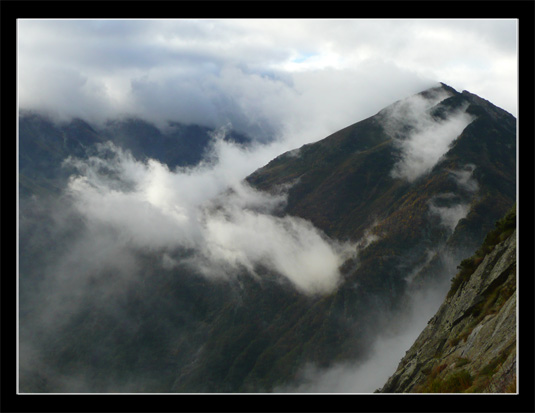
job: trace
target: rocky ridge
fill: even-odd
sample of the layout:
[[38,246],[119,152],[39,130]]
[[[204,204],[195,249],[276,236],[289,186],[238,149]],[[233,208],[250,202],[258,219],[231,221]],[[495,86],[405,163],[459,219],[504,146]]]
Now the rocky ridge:
[[[401,361],[396,371],[378,393],[457,393],[461,392],[490,393],[516,393],[516,309],[517,305],[516,288],[516,231],[509,228],[507,232],[502,232],[501,236],[504,240],[491,247],[493,249],[483,257],[477,257],[463,261],[460,267],[461,271],[453,281],[452,288],[442,305]],[[471,264],[479,264],[469,278],[463,277],[463,271]],[[509,212],[509,220],[514,222],[514,217]]]

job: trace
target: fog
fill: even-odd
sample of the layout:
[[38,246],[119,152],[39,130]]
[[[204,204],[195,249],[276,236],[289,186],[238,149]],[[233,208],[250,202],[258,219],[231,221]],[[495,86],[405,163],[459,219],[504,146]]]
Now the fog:
[[[328,368],[320,368],[312,364],[308,364],[302,367],[294,383],[278,387],[274,391],[278,393],[345,393],[352,394],[373,393],[381,388],[396,370],[400,361],[413,344],[445,298],[451,276],[455,273],[455,263],[443,252],[438,252],[442,260],[447,263],[445,270],[435,281],[424,288],[414,288],[409,293],[404,311],[396,314],[394,319],[384,325],[379,335],[375,338],[368,354],[359,361],[351,361],[339,362]],[[433,257],[438,253],[429,250],[429,256]],[[377,314],[378,319],[382,318]]]

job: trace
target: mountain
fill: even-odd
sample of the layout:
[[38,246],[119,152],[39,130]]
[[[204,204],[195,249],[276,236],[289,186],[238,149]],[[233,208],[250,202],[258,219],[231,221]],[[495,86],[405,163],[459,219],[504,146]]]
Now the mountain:
[[61,165],[65,158],[69,156],[86,156],[86,148],[102,141],[95,129],[82,120],[74,120],[67,124],[59,127],[45,117],[31,112],[22,111],[19,118],[19,138],[18,142],[19,166],[19,190],[22,196],[33,194],[45,194],[51,192],[57,194],[64,186],[69,173],[62,170]]
[[[459,93],[444,84],[382,110],[376,115],[348,127],[322,140],[282,155],[248,177],[246,181],[258,190],[275,192],[289,186],[287,206],[282,213],[307,219],[331,237],[363,242],[356,262],[344,265],[344,281],[333,294],[318,298],[286,297],[264,286],[261,294],[245,294],[243,305],[231,310],[240,314],[240,323],[231,325],[238,330],[243,325],[256,325],[258,314],[248,311],[253,305],[271,309],[262,319],[269,327],[264,329],[258,328],[243,345],[231,346],[236,352],[238,360],[252,358],[249,365],[242,363],[242,381],[236,390],[271,389],[296,377],[299,366],[309,362],[323,368],[345,360],[364,357],[376,334],[388,326],[406,303],[406,293],[413,277],[413,287],[442,282],[444,292],[457,263],[479,245],[496,220],[508,210],[516,200],[516,121],[510,114],[468,92]],[[422,133],[427,128],[440,135],[442,127],[457,134],[436,163],[412,181],[391,175],[392,170],[403,155],[403,142],[411,138],[411,132]],[[199,382],[225,361],[219,360],[198,369]],[[458,133],[446,120],[452,118],[455,123],[464,112],[470,115],[468,125],[460,123]],[[210,339],[214,344],[228,339],[224,334],[216,334]],[[217,379],[228,384],[229,376],[221,376]],[[192,382],[186,379],[182,389],[186,389]],[[221,318],[231,321],[230,314]],[[233,373],[236,365],[227,367]]]
[[[506,211],[516,197],[515,179],[516,163],[516,122],[513,116],[465,90],[462,94],[445,85],[414,96],[431,106],[420,113],[410,113],[413,103],[411,99],[399,102],[371,117],[341,130],[319,142],[304,146],[294,153],[290,152],[279,157],[246,179],[255,187],[265,191],[296,181],[289,191],[287,213],[308,219],[332,237],[359,239],[374,222],[379,221],[373,233],[389,232],[394,237],[403,236],[404,246],[416,244],[421,236],[414,231],[407,231],[407,223],[415,229],[422,228],[402,216],[416,217],[423,226],[430,201],[439,198],[440,204],[472,203],[463,225],[475,230],[482,221],[477,215],[491,213],[495,220],[486,223],[475,238],[480,242],[496,220]],[[407,138],[406,129],[416,129],[416,120],[409,117],[430,117],[428,127],[452,114],[463,106],[465,114],[474,115],[474,120],[461,130],[436,164],[425,174],[412,181],[392,176],[391,172],[401,154],[399,141]],[[395,119],[405,109],[407,121]],[[440,198],[443,193],[453,194],[451,199]],[[448,95],[448,97],[434,105],[436,98]],[[433,142],[433,136],[428,136],[429,142]],[[395,126],[394,133],[387,130]]]
[[483,244],[472,257],[462,261],[459,267],[460,271],[453,279],[452,285],[442,305],[401,361],[397,369],[380,391],[384,393],[409,392],[428,393],[486,392],[497,393],[516,392],[516,242],[516,208],[514,208],[496,224],[496,228],[488,234]]
[[[42,272],[59,259],[76,234],[93,228],[73,210],[66,215],[69,224],[58,229],[53,209],[41,202],[39,210],[27,207],[21,215],[21,354],[29,360],[21,366],[22,391],[183,392],[256,392],[286,391],[288,385],[303,381],[302,372],[307,365],[325,369],[340,363],[362,361],[368,357],[379,334],[397,324],[415,292],[433,288],[445,295],[458,262],[478,249],[486,234],[516,201],[516,118],[478,96],[442,84],[396,103],[317,142],[281,155],[246,178],[245,183],[260,193],[286,197],[283,207],[275,212],[274,218],[311,222],[324,239],[351,245],[355,254],[338,268],[342,278],[335,289],[321,293],[305,294],[278,272],[268,259],[255,269],[243,267],[230,282],[208,280],[186,265],[193,251],[182,250],[176,267],[165,266],[153,250],[135,250],[124,265],[91,274],[89,288],[96,294],[80,293],[83,305],[56,324],[40,323],[37,300],[54,286],[64,289],[71,285],[69,276],[52,283]],[[146,124],[116,123],[101,132],[82,121],[70,131],[55,128],[38,118],[30,129],[21,117],[21,183],[29,192],[55,186],[59,191],[68,176],[31,174],[31,162],[24,164],[23,157],[45,158],[35,164],[44,170],[56,168],[62,159],[86,146],[86,138],[99,143],[111,137],[141,159],[148,154],[178,165],[173,146],[165,150],[165,139]],[[135,261],[137,282],[128,285],[118,279],[119,298],[108,299],[108,280],[130,270]],[[93,262],[101,249],[79,251],[78,260]],[[154,146],[148,138],[131,137],[131,132],[148,130],[144,136],[161,136]],[[222,209],[228,200],[228,192],[217,199]],[[189,156],[180,162],[194,162],[198,148]],[[67,261],[63,267],[78,269],[76,261]],[[37,148],[24,142],[26,130]]]
[[[57,194],[65,185],[68,177],[74,172],[72,168],[62,166],[63,161],[69,157],[85,158],[96,154],[96,145],[111,142],[118,147],[128,151],[138,160],[155,159],[166,165],[171,169],[196,165],[202,160],[214,139],[216,131],[207,127],[196,125],[186,125],[171,121],[165,130],[161,130],[151,123],[138,118],[128,118],[108,121],[103,125],[92,125],[81,119],[74,119],[67,122],[54,122],[46,116],[30,111],[21,111],[19,122],[19,170],[20,190],[22,195],[51,191]],[[243,145],[251,144],[251,138],[227,129],[222,135],[224,140],[230,141]]]

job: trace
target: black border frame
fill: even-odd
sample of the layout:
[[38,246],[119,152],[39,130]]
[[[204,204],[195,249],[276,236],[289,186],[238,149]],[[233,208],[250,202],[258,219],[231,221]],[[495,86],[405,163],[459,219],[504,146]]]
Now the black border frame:
[[126,411],[130,412],[205,411],[364,411],[425,411],[458,412],[462,411],[509,412],[535,412],[534,379],[535,364],[533,360],[534,344],[534,280],[532,265],[533,250],[529,241],[519,242],[519,276],[522,288],[519,300],[520,325],[519,394],[515,395],[251,395],[18,395],[15,388],[16,350],[15,278],[13,272],[16,256],[16,186],[15,181],[16,87],[16,18],[159,18],[163,17],[192,18],[254,17],[261,18],[427,18],[514,18],[519,20],[519,130],[519,188],[525,187],[532,191],[519,191],[519,223],[522,240],[534,235],[534,173],[526,173],[527,169],[533,169],[534,113],[534,29],[535,1],[507,1],[378,2],[364,1],[329,2],[182,2],[176,1],[162,2],[63,2],[1,1],[1,12],[2,90],[2,175],[2,238],[6,241],[3,249],[2,271],[1,354],[1,387],[0,412],[53,412]]

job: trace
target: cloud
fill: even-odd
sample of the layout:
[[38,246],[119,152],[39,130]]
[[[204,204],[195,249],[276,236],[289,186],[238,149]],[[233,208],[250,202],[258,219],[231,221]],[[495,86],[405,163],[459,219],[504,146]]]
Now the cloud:
[[451,170],[449,171],[452,177],[459,186],[463,189],[469,192],[475,192],[479,189],[479,185],[476,179],[472,176],[475,169],[475,165],[471,164],[463,165],[463,168],[459,170]]
[[217,127],[230,122],[236,130],[264,140],[279,136],[307,135],[308,142],[320,139],[325,135],[373,114],[394,100],[430,87],[432,82],[443,81],[460,90],[467,89],[484,97],[516,114],[516,21],[480,21],[372,20],[249,20],[245,19],[199,20],[23,20],[18,21],[18,81],[19,101],[22,108],[47,111],[61,120],[77,116],[95,123],[125,115],[139,116],[163,127],[168,120]]
[[329,240],[307,221],[292,217],[279,218],[264,214],[235,209],[231,211],[227,209],[222,213],[208,217],[206,224],[206,244],[203,249],[204,256],[209,259],[211,266],[209,273],[221,268],[221,264],[229,266],[234,269],[244,268],[254,274],[259,265],[270,270],[283,275],[301,291],[305,293],[319,293],[332,292],[338,285],[340,281],[339,267],[357,251],[349,245],[340,244]]
[[433,214],[438,215],[440,219],[442,225],[448,228],[452,233],[455,229],[455,228],[460,220],[466,217],[470,209],[470,204],[459,204],[452,206],[447,207],[445,206],[437,206],[431,202],[429,205],[429,211]]
[[[284,277],[303,293],[323,293],[335,290],[340,280],[339,268],[356,250],[355,246],[330,240],[310,223],[300,218],[274,215],[286,202],[286,194],[272,195],[258,192],[238,179],[227,166],[238,161],[246,154],[220,139],[214,148],[218,160],[214,163],[172,171],[153,159],[144,163],[134,160],[130,154],[115,147],[111,143],[101,146],[101,157],[91,157],[87,160],[69,159],[67,163],[77,168],[80,174],[71,179],[68,189],[76,208],[90,226],[112,229],[116,235],[116,246],[158,252],[161,256],[162,262],[167,268],[180,263],[189,265],[208,277],[228,278],[241,269],[257,275],[259,268],[267,268]],[[191,250],[187,258],[178,258],[185,249]]]
[[426,97],[419,95],[415,95],[395,103],[382,111],[384,129],[395,141],[395,145],[400,149],[400,159],[394,166],[391,175],[396,178],[402,178],[412,182],[421,176],[429,172],[448,150],[450,145],[473,120],[474,118],[465,112],[466,107],[457,109],[448,115],[446,119],[439,119],[432,116],[429,110],[449,96],[449,93],[441,89]]
[[430,213],[439,217],[441,225],[445,226],[453,233],[459,221],[467,216],[470,210],[470,199],[479,188],[477,181],[473,176],[475,165],[471,164],[467,164],[458,170],[449,170],[450,175],[461,190],[460,195],[464,195],[468,194],[470,198],[466,199],[453,193],[447,193],[439,194],[430,199],[428,203]]

